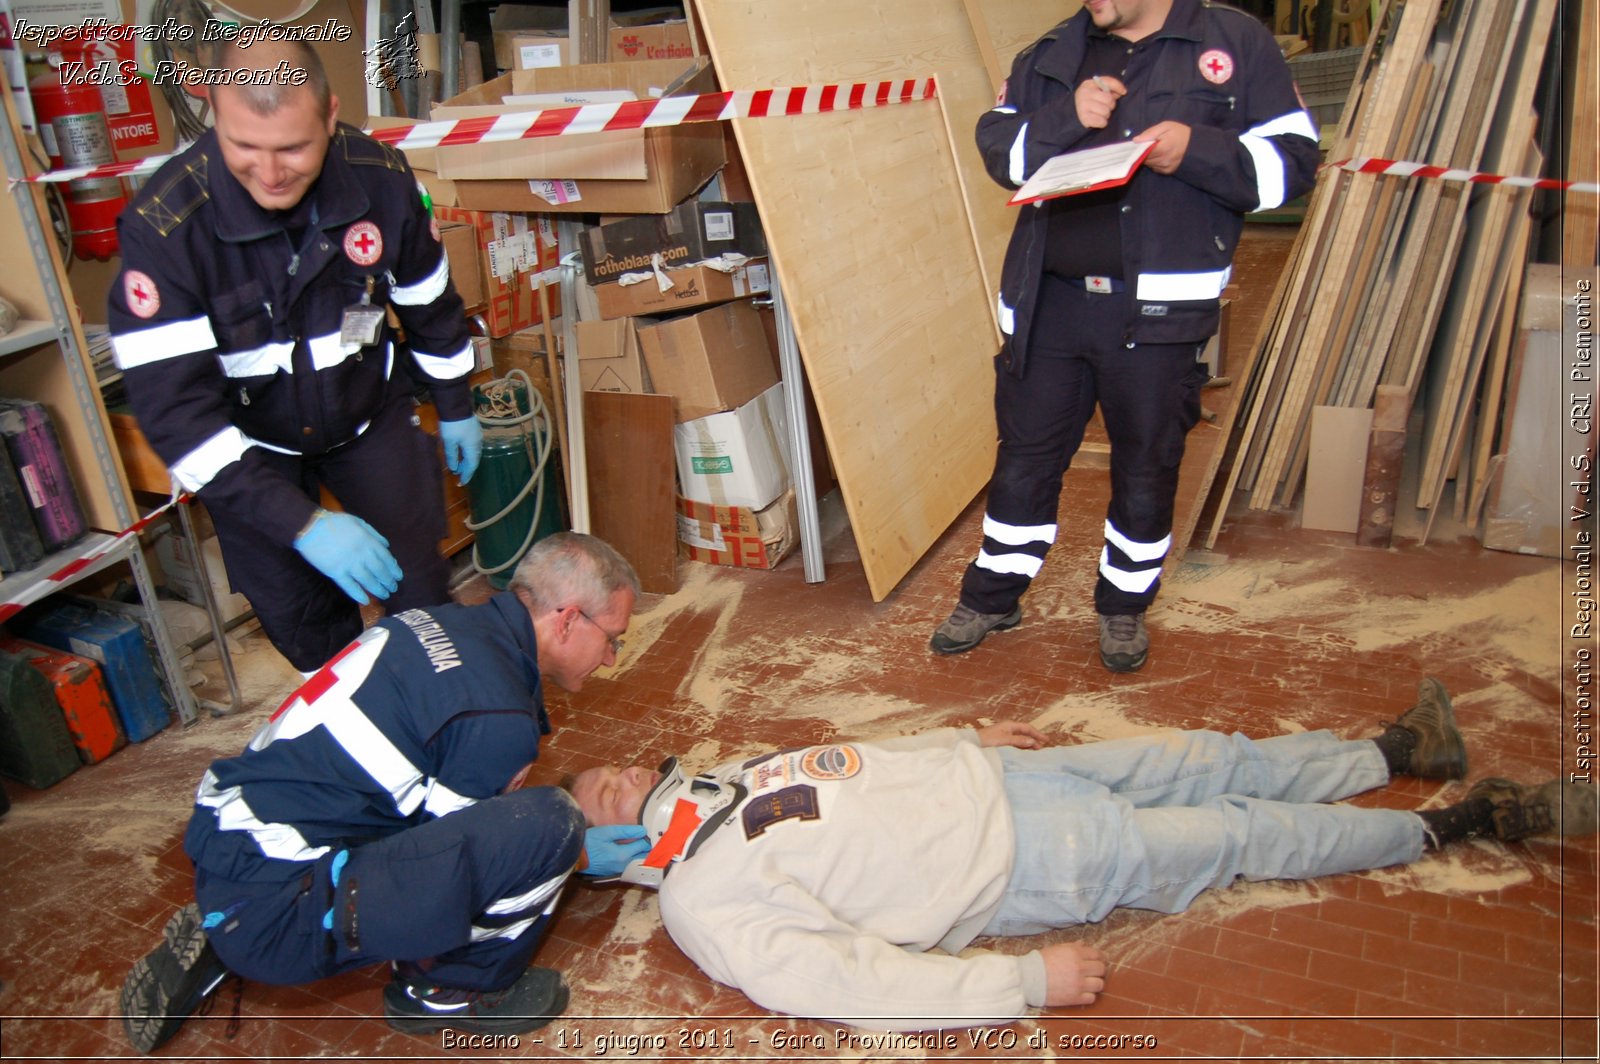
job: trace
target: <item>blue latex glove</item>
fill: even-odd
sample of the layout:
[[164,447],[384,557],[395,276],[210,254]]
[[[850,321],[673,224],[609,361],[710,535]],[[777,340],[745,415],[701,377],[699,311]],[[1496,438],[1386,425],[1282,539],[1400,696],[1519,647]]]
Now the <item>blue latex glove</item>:
[[365,521],[351,515],[323,510],[294,543],[295,549],[312,565],[335,582],[346,594],[358,603],[366,604],[370,597],[384,599],[395,591],[402,576],[402,570],[388,549],[388,541]]
[[643,827],[637,824],[593,827],[587,830],[584,842],[589,862],[582,874],[597,877],[619,875],[632,861],[648,854],[651,844]]
[[439,431],[448,470],[459,475],[458,483],[464,485],[470,481],[480,462],[483,446],[483,429],[475,416],[464,419],[440,422]]

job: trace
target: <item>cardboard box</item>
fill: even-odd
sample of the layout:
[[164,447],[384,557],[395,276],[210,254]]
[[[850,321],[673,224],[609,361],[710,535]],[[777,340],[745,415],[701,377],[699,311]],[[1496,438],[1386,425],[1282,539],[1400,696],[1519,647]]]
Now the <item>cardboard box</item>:
[[559,371],[553,375],[546,353],[545,337],[542,326],[516,332],[491,340],[493,377],[498,378],[509,376],[512,370],[519,370],[526,374],[543,399],[546,407],[552,412],[564,408],[556,403],[554,381],[559,379]]
[[559,8],[541,5],[498,4],[490,13],[490,23],[496,68],[502,70],[514,69],[515,40],[529,31],[557,31],[565,33],[569,26],[568,11],[563,7]]
[[155,542],[156,556],[166,580],[166,587],[185,601],[198,606],[205,606],[205,591],[208,584],[223,623],[228,623],[250,611],[250,603],[244,596],[232,591],[218,540],[214,535],[206,537],[201,543],[205,580],[196,562],[194,545],[186,538],[171,532],[169,527],[167,534],[158,536]]
[[[647,157],[647,142],[673,136],[682,126],[655,129],[637,129],[532,138],[504,142],[441,146],[434,149],[438,175],[452,180],[526,178],[647,180],[651,172]],[[686,61],[666,60],[649,63],[592,64],[515,70],[434,105],[430,115],[435,121],[523,114],[539,108],[505,101],[508,96],[555,95],[570,98],[574,106],[591,100],[594,92],[626,93],[639,100],[649,100],[691,69],[694,73],[678,91],[679,96],[712,91],[716,82],[706,59]]]
[[755,308],[744,301],[730,303],[707,311],[640,326],[637,333],[654,392],[674,396],[676,421],[685,422],[742,406],[779,382],[767,350],[766,338]]
[[584,390],[606,391],[647,394],[651,391],[640,350],[634,318],[600,321],[578,321],[574,326],[579,361],[580,383]]
[[435,203],[434,212],[441,224],[452,222],[471,226],[476,235],[483,292],[481,312],[491,337],[500,337],[543,321],[538,292],[538,278],[544,275],[551,317],[560,315],[557,242],[548,219],[519,213],[470,211]]
[[[406,155],[435,204],[469,209],[551,213],[665,213],[694,193],[727,163],[727,150],[721,123],[688,123],[682,125],[616,134],[584,134],[579,136],[540,138],[541,142],[568,141],[579,143],[599,137],[643,137],[646,176],[642,178],[581,178],[569,173],[549,178],[481,178],[453,180],[439,173],[439,149],[407,150]],[[651,86],[660,89],[680,75],[688,64],[676,60],[571,66],[518,71],[506,76],[519,91],[544,92],[589,89],[628,88],[647,98]],[[716,91],[715,78],[705,58],[695,59],[696,73],[681,88],[684,95]],[[506,94],[501,78],[452,99],[465,104],[495,85],[484,97],[491,107]],[[474,145],[442,150],[486,153],[479,158],[494,158],[496,145]],[[511,156],[532,151],[534,140],[511,143]],[[405,119],[374,120],[373,127],[418,123]]]
[[477,230],[474,226],[461,222],[440,222],[439,226],[440,238],[445,250],[451,278],[456,290],[469,310],[479,307],[485,302],[485,293],[482,262],[479,251]]
[[682,60],[692,58],[696,53],[687,22],[681,19],[668,22],[645,25],[613,25],[610,31],[610,58],[612,62],[645,61],[663,59]]
[[674,447],[682,495],[699,502],[761,510],[778,498],[790,484],[787,411],[784,399],[784,385],[780,382],[739,408],[675,425]]
[[691,560],[729,566],[771,570],[798,545],[798,518],[795,495],[792,488],[764,509],[757,511],[742,507],[715,506],[677,496],[679,554]]
[[664,275],[670,287],[663,291],[655,278],[630,284],[610,283],[594,286],[594,291],[601,317],[608,318],[670,314],[736,300],[770,291],[771,283],[767,259],[755,259],[728,272],[708,266],[697,266],[664,271]]
[[570,38],[565,30],[555,31],[546,30],[520,33],[511,39],[511,70],[535,69],[566,65],[573,62]]
[[653,255],[659,254],[666,268],[686,266],[730,252],[756,258],[768,252],[755,203],[690,200],[663,215],[635,216],[582,230],[578,245],[589,283],[597,285],[615,280],[623,273],[650,270]]

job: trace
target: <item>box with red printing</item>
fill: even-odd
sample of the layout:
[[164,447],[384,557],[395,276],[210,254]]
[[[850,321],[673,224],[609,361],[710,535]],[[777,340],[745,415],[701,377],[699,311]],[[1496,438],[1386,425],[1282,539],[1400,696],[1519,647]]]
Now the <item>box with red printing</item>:
[[492,337],[501,337],[542,322],[537,280],[543,275],[552,318],[560,315],[559,297],[558,254],[555,234],[548,218],[537,214],[471,210],[434,204],[433,211],[440,222],[458,222],[473,226],[477,234],[484,305],[483,316]]
[[798,521],[795,496],[792,488],[762,510],[754,511],[744,507],[723,506],[677,497],[680,553],[692,560],[736,567],[772,569],[793,550],[798,541]]

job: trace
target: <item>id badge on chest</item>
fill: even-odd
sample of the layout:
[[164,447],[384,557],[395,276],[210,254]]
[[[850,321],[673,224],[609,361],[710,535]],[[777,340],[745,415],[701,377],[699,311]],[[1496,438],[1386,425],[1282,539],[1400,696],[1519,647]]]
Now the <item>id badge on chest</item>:
[[340,339],[343,346],[367,346],[377,343],[386,314],[385,309],[371,304],[371,296],[375,286],[375,278],[368,276],[365,290],[360,302],[345,308],[342,319]]

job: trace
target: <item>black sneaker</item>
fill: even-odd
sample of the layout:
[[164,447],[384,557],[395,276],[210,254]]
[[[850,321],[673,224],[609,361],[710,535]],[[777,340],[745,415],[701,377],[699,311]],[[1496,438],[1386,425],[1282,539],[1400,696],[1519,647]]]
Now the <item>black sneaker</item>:
[[1399,717],[1391,727],[1398,727],[1410,732],[1416,739],[1404,770],[1406,775],[1427,779],[1461,780],[1467,776],[1468,758],[1464,741],[1457,727],[1450,698],[1442,682],[1430,676],[1418,684],[1418,703]]
[[1020,606],[1005,614],[997,613],[991,614],[979,613],[963,605],[958,605],[949,618],[940,625],[930,641],[930,648],[937,654],[953,654],[963,652],[977,646],[990,632],[1010,629],[1019,624],[1021,619]]
[[1144,621],[1144,613],[1113,615],[1099,614],[1099,647],[1102,664],[1110,671],[1119,673],[1132,672],[1141,668],[1147,660],[1149,640]]
[[397,973],[384,991],[384,1013],[389,1026],[404,1033],[425,1034],[446,1028],[484,1034],[519,1034],[542,1027],[561,1014],[567,1004],[570,993],[560,972],[531,966],[518,980],[504,990],[483,992],[460,990],[402,978]]
[[1559,835],[1594,835],[1600,826],[1596,789],[1594,785],[1553,779],[1534,788],[1501,778],[1490,778],[1479,781],[1468,791],[1467,801],[1483,797],[1493,803],[1492,822],[1494,835],[1502,841],[1511,842],[1534,836]]
[[163,943],[134,965],[123,984],[120,999],[124,1028],[131,1044],[141,1053],[149,1053],[169,1041],[212,992],[232,974],[216,955],[206,938],[198,905],[191,902],[172,916],[163,930]]

